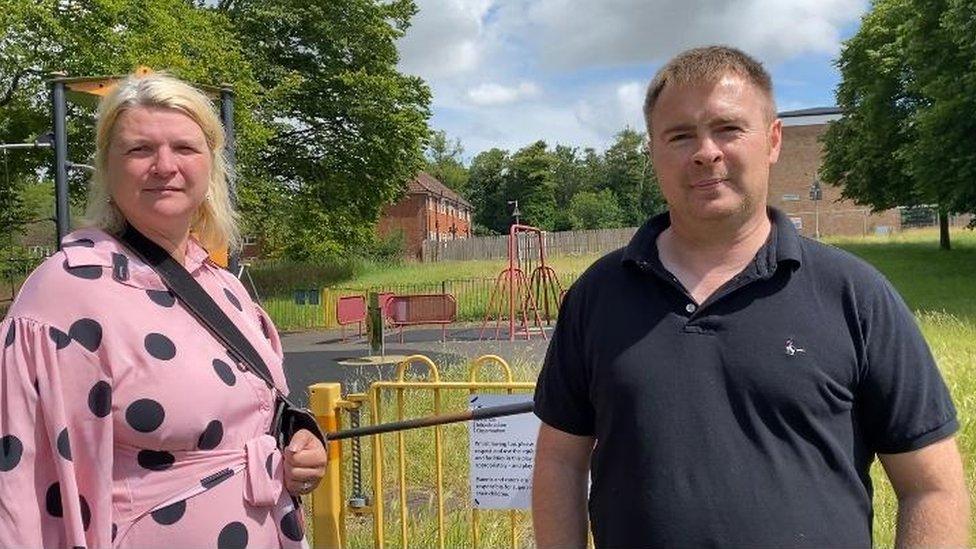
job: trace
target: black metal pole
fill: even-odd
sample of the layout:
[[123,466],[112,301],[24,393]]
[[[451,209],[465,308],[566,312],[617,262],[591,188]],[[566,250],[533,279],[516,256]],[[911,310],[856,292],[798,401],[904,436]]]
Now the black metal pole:
[[67,168],[66,103],[64,77],[64,73],[52,73],[52,96],[55,163],[54,167],[55,187],[56,225],[56,246],[60,250],[62,239],[68,234],[70,226],[70,215],[68,195]]
[[341,431],[326,433],[327,440],[332,441],[411,429],[467,421],[493,418],[532,412],[533,408],[533,402],[527,402],[482,408],[437,416],[431,416],[357,428]]
[[[234,121],[234,97],[233,90],[228,86],[221,88],[221,97],[220,112],[225,134],[225,154],[229,176],[227,184],[232,208],[237,208],[236,173],[236,143]],[[228,268],[235,276],[239,273],[240,259],[239,251],[228,255]]]

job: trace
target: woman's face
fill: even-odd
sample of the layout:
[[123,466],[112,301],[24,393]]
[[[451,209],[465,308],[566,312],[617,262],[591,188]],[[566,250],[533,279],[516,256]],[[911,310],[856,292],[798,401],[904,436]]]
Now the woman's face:
[[136,107],[125,111],[117,117],[107,156],[107,182],[112,199],[128,221],[142,232],[154,232],[178,238],[186,234],[197,208],[206,200],[212,163],[211,153],[202,130],[190,117],[175,109]]

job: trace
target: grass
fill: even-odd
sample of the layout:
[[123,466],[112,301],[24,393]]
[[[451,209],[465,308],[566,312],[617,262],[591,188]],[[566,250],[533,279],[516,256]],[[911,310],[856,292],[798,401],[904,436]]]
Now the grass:
[[[955,231],[951,253],[937,250],[937,232],[925,229],[887,237],[833,239],[829,242],[865,258],[889,278],[915,313],[922,331],[931,348],[954,399],[961,424],[958,436],[971,498],[976,502],[976,377],[972,369],[976,366],[976,234],[970,231]],[[407,484],[408,538],[414,547],[431,547],[437,544],[433,434],[430,429],[405,433]],[[466,425],[443,426],[444,452],[445,545],[449,547],[471,546],[471,511],[468,505],[468,437]],[[370,270],[355,280],[355,285],[382,285],[404,280],[433,282],[464,277],[484,277],[486,272],[496,272],[504,267],[503,262],[477,261],[414,265]],[[386,544],[400,546],[396,436],[384,434],[384,499],[386,507]],[[896,498],[878,462],[872,469],[875,488],[875,545],[893,547],[896,516]],[[480,547],[508,547],[512,519],[505,511],[481,512]],[[347,521],[348,546],[356,548],[373,546],[372,519],[351,516]],[[405,393],[405,417],[414,417],[432,414],[433,402],[430,392],[414,391]],[[532,547],[531,519],[527,512],[516,512],[514,526],[518,547]],[[554,266],[559,273],[581,273],[597,256],[554,258]],[[524,360],[515,360],[515,380],[534,381],[540,365]],[[457,410],[466,407],[465,394],[443,395],[442,410]],[[464,364],[448,365],[441,373],[443,380],[467,380]],[[370,487],[370,441],[363,440],[364,487]],[[393,419],[396,407],[395,394],[385,394],[384,422]],[[347,488],[349,484],[349,468],[344,465]],[[976,535],[972,537],[969,544],[976,546]],[[349,444],[343,446],[348,460]]]

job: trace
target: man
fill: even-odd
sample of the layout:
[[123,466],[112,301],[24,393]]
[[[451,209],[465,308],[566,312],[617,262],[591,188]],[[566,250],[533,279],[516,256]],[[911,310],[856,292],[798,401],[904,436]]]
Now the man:
[[898,545],[961,546],[967,544],[969,503],[959,454],[952,435],[958,427],[950,397],[909,310],[880,273],[847,253],[800,237],[786,216],[766,205],[769,171],[780,152],[782,124],[776,117],[769,76],[760,64],[735,48],[707,47],[682,53],[662,68],[650,85],[644,107],[652,162],[670,211],[647,221],[628,246],[597,261],[567,294],[536,390],[535,411],[543,422],[538,439],[533,492],[535,535],[539,547],[584,547],[587,533],[587,476],[590,472],[589,515],[597,547],[713,546],[792,547],[853,547],[871,545],[872,491],[868,468],[877,453],[898,495]]

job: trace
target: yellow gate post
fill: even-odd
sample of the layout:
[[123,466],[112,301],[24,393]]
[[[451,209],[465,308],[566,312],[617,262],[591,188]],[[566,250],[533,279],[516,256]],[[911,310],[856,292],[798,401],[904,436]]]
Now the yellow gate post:
[[[328,460],[325,475],[317,488],[312,492],[313,524],[313,534],[312,545],[317,549],[339,549],[345,545],[345,510],[342,504],[341,485],[341,450],[340,441],[330,441],[327,448]],[[319,383],[309,386],[310,397],[309,401],[310,409],[317,419],[322,430],[326,432],[334,432],[338,430],[337,404],[341,397],[341,385],[337,383]]]

